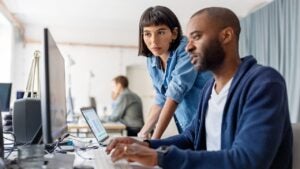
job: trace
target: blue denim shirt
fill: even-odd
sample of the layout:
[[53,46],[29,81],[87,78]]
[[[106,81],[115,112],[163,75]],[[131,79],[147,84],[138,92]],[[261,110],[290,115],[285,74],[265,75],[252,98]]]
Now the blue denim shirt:
[[205,72],[200,73],[195,69],[191,63],[190,58],[187,52],[185,52],[185,47],[187,43],[187,38],[183,37],[179,45],[176,50],[171,51],[169,56],[167,60],[167,66],[165,71],[163,71],[160,58],[152,55],[147,58],[147,65],[149,73],[152,79],[153,85],[156,92],[155,103],[161,107],[165,104],[166,98],[170,98],[178,103],[178,106],[175,112],[175,116],[177,120],[177,125],[179,132],[180,132],[186,129],[188,125],[192,120],[197,111],[199,100],[201,95],[199,94],[207,80],[211,77],[211,73]]

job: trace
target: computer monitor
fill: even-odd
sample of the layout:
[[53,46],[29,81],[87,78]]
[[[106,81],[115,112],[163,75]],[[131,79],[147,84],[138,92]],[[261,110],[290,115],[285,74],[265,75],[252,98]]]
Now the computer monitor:
[[64,59],[53,38],[48,29],[44,29],[44,39],[43,44],[44,48],[44,52],[41,58],[40,77],[41,75],[41,101],[42,121],[43,141],[45,144],[52,143],[64,133],[66,132],[67,128],[67,119],[66,102],[65,67]]
[[[4,157],[4,145],[3,134],[2,119],[2,115],[0,112],[0,120],[1,118],[0,123],[0,159]],[[0,107],[1,109],[1,104]]]
[[10,83],[0,83],[0,109],[1,107],[0,111],[3,112],[9,112],[10,106],[11,90],[12,84]]
[[2,112],[9,112],[10,107],[11,89],[12,84],[10,83],[0,83],[0,158],[3,158],[4,156],[4,149],[3,134],[2,117]]

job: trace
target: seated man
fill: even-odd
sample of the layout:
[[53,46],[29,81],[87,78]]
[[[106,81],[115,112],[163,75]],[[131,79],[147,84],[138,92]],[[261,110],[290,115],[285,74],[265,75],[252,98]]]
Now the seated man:
[[119,121],[124,124],[126,125],[127,135],[130,136],[137,136],[137,133],[140,131],[144,124],[143,117],[142,102],[140,97],[136,94],[129,90],[128,85],[128,79],[124,76],[118,76],[113,79],[113,86],[112,99],[114,100],[112,109],[112,113],[110,116],[104,117],[104,121],[116,122]]
[[203,169],[292,169],[292,133],[288,107],[286,86],[283,78],[276,70],[258,64],[253,56],[239,57],[238,42],[240,31],[240,24],[236,15],[231,11],[225,8],[213,7],[200,10],[190,18],[187,31],[189,39],[186,49],[191,55],[191,61],[198,70],[204,69],[212,71],[214,78],[205,85],[197,114],[191,124],[182,134],[161,140],[147,140],[142,142],[129,138],[115,138],[109,145],[106,150],[111,156],[113,161],[123,158],[151,166],[158,165],[166,169],[172,168]]

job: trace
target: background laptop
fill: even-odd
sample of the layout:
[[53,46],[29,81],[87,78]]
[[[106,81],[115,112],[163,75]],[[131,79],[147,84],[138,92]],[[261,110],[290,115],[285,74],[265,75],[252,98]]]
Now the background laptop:
[[105,144],[105,142],[108,138],[109,137],[98,116],[94,108],[92,107],[85,107],[80,109],[82,113],[82,114],[90,128],[100,146],[105,146],[107,145],[107,141]]

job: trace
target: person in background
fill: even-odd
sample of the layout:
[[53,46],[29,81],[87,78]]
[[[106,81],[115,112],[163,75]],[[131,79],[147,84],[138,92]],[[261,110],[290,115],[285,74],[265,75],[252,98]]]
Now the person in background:
[[114,78],[112,83],[113,87],[112,95],[113,103],[112,110],[112,114],[103,118],[102,120],[108,122],[115,122],[119,121],[124,124],[126,125],[127,135],[130,136],[137,136],[137,134],[141,129],[144,124],[143,117],[142,101],[140,97],[129,89],[128,87],[129,83],[127,78],[124,76],[118,76]]
[[176,16],[169,8],[161,6],[155,6],[145,10],[140,19],[139,28],[139,50],[138,55],[147,56],[147,67],[156,93],[155,102],[152,106],[148,117],[145,124],[140,132],[138,136],[146,139],[154,128],[154,131],[152,137],[157,139],[161,137],[173,116],[175,117],[175,122],[179,133],[185,130],[190,123],[196,112],[200,97],[199,93],[208,79],[211,78],[211,74],[206,72],[197,72],[193,67],[190,61],[188,53],[184,49],[187,43],[187,38],[182,35],[182,30],[179,22]]
[[229,9],[217,7],[209,7],[196,12],[191,18],[188,24],[187,33],[189,40],[186,49],[191,55],[191,61],[198,70],[212,70],[214,78],[207,83],[203,90],[197,115],[186,130],[182,134],[161,140],[147,140],[143,142],[128,138],[115,138],[106,148],[108,154],[114,149],[111,155],[113,161],[123,158],[151,166],[158,165],[165,169],[173,168],[182,169],[292,169],[292,147],[293,137],[289,113],[286,84],[284,79],[277,71],[272,68],[257,64],[256,60],[252,55],[240,59],[238,44],[239,44],[240,24],[237,16]]

